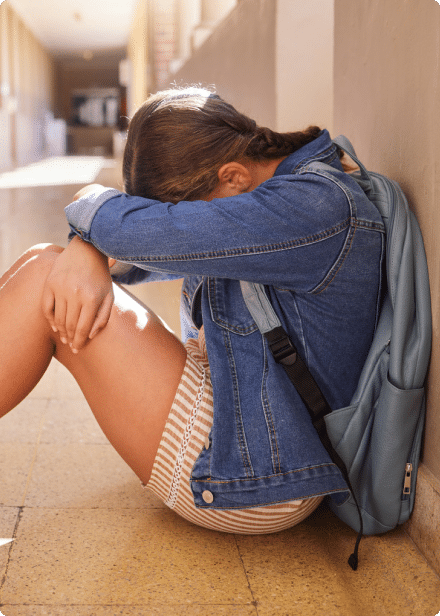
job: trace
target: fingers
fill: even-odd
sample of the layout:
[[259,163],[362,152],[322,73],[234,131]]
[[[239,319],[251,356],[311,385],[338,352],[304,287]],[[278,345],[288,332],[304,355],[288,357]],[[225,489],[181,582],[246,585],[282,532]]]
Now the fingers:
[[70,345],[72,352],[76,353],[84,347],[87,342],[98,334],[108,323],[114,301],[113,291],[106,295],[101,303],[94,298],[79,302],[66,301],[60,296],[55,303],[55,296],[50,289],[46,287],[42,300],[42,310],[54,332],[58,332],[62,343]]
[[69,342],[73,353],[78,353],[90,339],[94,338],[107,324],[110,317],[113,300],[113,292],[110,292],[99,306],[95,305],[83,305],[76,326],[75,332]]
[[42,306],[43,312],[54,332],[58,332],[62,343],[69,344],[73,352],[78,352],[86,343],[89,339],[105,327],[109,319],[113,300],[113,288],[107,258],[94,247],[75,238],[63,252],[56,259],[46,280],[42,298]]
[[42,310],[45,317],[48,321],[53,331],[57,332],[58,330],[55,324],[54,315],[55,297],[51,289],[46,284],[43,290],[42,299]]
[[46,283],[42,298],[42,308],[44,316],[46,317],[53,331],[58,332],[60,336],[60,340],[64,343],[68,343],[68,338],[66,324],[66,320],[67,304],[64,298],[59,298],[55,302],[55,295],[50,287]]
[[91,192],[95,191],[97,189],[103,189],[102,185],[98,184],[91,184],[86,186],[81,189],[74,195],[73,200],[74,201],[86,195]]
[[77,353],[84,347],[88,340],[95,318],[95,309],[88,306],[83,306],[79,315],[73,335],[69,339],[70,346],[73,353]]
[[90,340],[100,331],[106,326],[109,320],[111,314],[111,310],[114,302],[114,296],[113,291],[107,295],[102,303],[96,316],[95,321],[89,335]]
[[[83,303],[79,301],[74,301],[70,300],[63,311],[64,306],[60,306],[59,319],[59,327],[61,342],[72,345],[79,327],[81,327],[81,345],[78,349],[83,347],[84,343],[82,336],[83,328],[85,333],[85,339],[87,339],[87,332],[84,328],[88,327],[84,315],[88,313],[84,309]],[[56,305],[56,318],[55,322],[58,326],[58,310]]]

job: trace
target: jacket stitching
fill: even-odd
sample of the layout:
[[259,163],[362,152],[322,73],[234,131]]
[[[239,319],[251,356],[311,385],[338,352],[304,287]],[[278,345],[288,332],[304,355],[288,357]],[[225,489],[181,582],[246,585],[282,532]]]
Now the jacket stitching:
[[298,307],[297,298],[294,292],[292,298],[295,311],[298,319],[299,327],[294,327],[294,334],[296,335],[297,341],[302,346],[304,353],[302,357],[305,362],[308,363],[308,348],[306,344],[306,337],[304,331],[304,327],[301,312]]
[[324,171],[316,171],[312,170],[311,172],[317,175],[325,178],[336,185],[343,192],[348,204],[350,211],[350,227],[342,249],[338,257],[333,264],[323,281],[312,290],[311,293],[317,295],[325,291],[335,278],[340,270],[351,248],[356,228],[357,211],[353,196],[349,188],[345,186],[332,175]]
[[233,386],[234,402],[236,424],[239,448],[242,456],[243,466],[247,476],[251,478],[254,474],[247,446],[241,413],[238,382],[234,358],[229,333],[223,329],[223,334],[224,342],[228,357],[230,367]]
[[[205,504],[201,505],[196,504],[197,509],[222,510],[231,510],[235,509],[240,510],[247,509],[251,509],[269,506],[275,504],[286,503],[292,500],[292,497],[287,499],[275,500],[265,502],[260,505],[238,505],[234,506],[232,505],[213,507]],[[295,497],[294,501],[295,500],[308,500],[306,499],[327,495],[334,493],[340,493],[349,490],[335,489],[330,489],[325,491],[317,492],[310,494],[306,494]]]
[[[377,295],[376,308],[376,317],[375,321],[377,326],[379,318],[381,305],[383,299],[382,294],[384,282],[386,279],[385,273],[380,280],[380,285],[378,285]],[[384,234],[381,238],[381,254],[380,258],[381,270],[383,267],[384,260],[386,248],[385,238]]]
[[210,478],[198,479],[191,479],[192,482],[197,483],[207,483],[219,485],[252,481],[254,482],[268,479],[277,478],[307,471],[323,468],[333,468],[337,469],[337,466],[333,463],[326,463],[318,465],[308,467],[306,468],[296,469],[289,471],[277,473],[274,473],[270,475],[254,477],[248,477],[239,479],[223,480],[214,480]]
[[[188,253],[179,255],[165,256],[154,256],[142,257],[124,256],[124,260],[133,262],[134,263],[139,262],[164,263],[177,261],[196,260],[206,260],[218,258],[226,258],[236,256],[247,255],[271,252],[278,252],[293,248],[305,246],[309,244],[324,240],[337,234],[345,230],[350,225],[350,218],[348,218],[337,225],[324,231],[298,239],[264,245],[255,246],[200,253]],[[113,255],[114,259],[118,257]]]
[[241,324],[234,325],[219,316],[220,311],[217,302],[217,277],[209,277],[209,286],[210,290],[209,295],[211,310],[212,321],[221,327],[230,331],[233,333],[241,335],[247,335],[256,331],[258,328],[254,321],[246,326]]
[[320,285],[311,292],[313,295],[318,295],[325,291],[333,281],[342,267],[347,257],[350,252],[356,230],[356,221],[354,220],[343,249],[341,254],[332,268]]
[[262,405],[266,421],[271,452],[272,464],[275,473],[281,473],[281,466],[279,450],[276,431],[267,391],[266,385],[268,374],[268,367],[266,346],[262,337],[263,354],[264,358],[264,365],[263,376],[261,386],[261,395]]
[[216,315],[213,315],[213,321],[225,329],[234,333],[245,335],[256,332],[258,328],[254,323],[254,325],[250,325],[246,327],[240,326],[236,326],[232,325],[228,322]]
[[[291,173],[298,173],[300,169],[301,169],[311,161],[321,161],[326,158],[329,157],[328,163],[331,163],[338,156],[336,148],[333,144],[318,155],[312,155],[307,158],[301,160],[293,169]],[[329,154],[332,153],[332,155]]]
[[[270,505],[276,505],[279,503],[287,503],[293,499],[291,498],[287,498],[279,500],[266,501],[260,505],[226,505],[222,507],[215,507],[203,504],[204,505],[199,505],[195,503],[197,509],[208,509],[216,511],[226,510],[233,509],[254,509],[262,507],[267,507]],[[302,496],[296,496],[294,500],[306,500],[310,498],[315,498],[319,496],[324,496],[328,494],[335,494],[343,492],[348,492],[348,487],[346,490],[336,488],[332,490],[325,490],[321,492],[315,492],[312,494],[305,494]]]

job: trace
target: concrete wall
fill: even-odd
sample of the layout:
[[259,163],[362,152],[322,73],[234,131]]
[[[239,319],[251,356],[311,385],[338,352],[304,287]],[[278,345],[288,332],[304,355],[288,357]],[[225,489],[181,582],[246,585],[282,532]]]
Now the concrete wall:
[[[214,86],[220,94],[242,111],[255,118],[258,123],[280,130],[298,130],[313,123],[332,130],[333,116],[333,0],[257,0],[230,0],[221,6],[224,15],[214,29],[194,26],[198,18],[196,8],[211,5],[219,10],[218,0],[196,4],[195,0],[163,0],[157,4],[139,3],[128,48],[132,69],[130,114],[145,98],[147,93],[167,86],[172,83]],[[154,26],[160,23],[162,31],[166,25],[162,15],[167,15],[170,21],[175,20],[174,30],[179,34],[174,51],[176,56],[170,65],[178,66],[185,60],[184,64],[165,81],[157,78],[156,57],[161,50]],[[195,44],[199,28],[207,30],[201,39],[205,42]],[[188,57],[192,41],[192,54]]]
[[189,60],[173,77],[178,83],[201,83],[205,85],[214,84],[218,92],[239,109],[254,118],[259,123],[280,130],[299,130],[313,123],[332,130],[333,112],[333,54],[333,0],[310,0],[306,3],[302,0],[240,0],[237,5]]
[[350,0],[335,0],[335,40],[334,121],[335,133],[345,133],[354,143],[358,154],[368,167],[390,176],[402,185],[417,216],[423,232],[429,265],[433,318],[433,348],[428,386],[426,428],[415,510],[409,529],[413,537],[436,568],[440,571],[440,544],[438,534],[440,519],[440,300],[439,296],[440,274],[440,208],[440,72],[440,5],[434,0],[385,0],[363,0],[357,3]]
[[199,83],[205,86],[215,85],[217,92],[241,111],[250,115],[260,124],[274,127],[276,123],[276,38],[275,34],[276,24],[276,0],[241,0],[236,7],[219,25],[205,42],[195,52],[185,65],[172,78],[178,85]]
[[3,2],[0,6],[1,41],[0,46],[0,76],[1,80],[0,103],[0,169],[5,169],[30,162],[43,156],[45,152],[45,137],[46,115],[54,108],[54,66],[50,56],[24,23],[17,13],[10,7],[8,2]]
[[127,103],[128,113],[131,118],[135,111],[145,100],[149,92],[148,77],[148,57],[149,47],[148,43],[149,27],[148,19],[149,11],[149,4],[148,0],[143,0],[138,3],[133,20],[130,36],[127,49],[127,54],[129,61],[129,84],[127,94]]
[[327,128],[331,134],[333,126],[333,41],[334,26],[333,19],[334,4],[333,0],[277,0],[276,35],[276,89],[277,127],[279,131],[300,130],[312,124]]

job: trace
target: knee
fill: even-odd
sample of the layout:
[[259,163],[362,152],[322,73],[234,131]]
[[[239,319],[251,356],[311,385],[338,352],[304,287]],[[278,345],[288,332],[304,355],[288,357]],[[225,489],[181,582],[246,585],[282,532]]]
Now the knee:
[[33,246],[27,250],[25,254],[29,259],[33,257],[42,255],[43,254],[50,254],[55,253],[55,255],[62,253],[64,249],[57,245],[49,243],[41,243]]
[[38,283],[39,280],[46,278],[53,266],[55,261],[63,250],[61,247],[51,244],[38,244],[27,250],[9,269],[0,279],[0,286],[2,287],[8,282],[14,280],[17,284],[23,281]]
[[24,269],[28,275],[37,279],[46,279],[54,264],[59,255],[63,250],[62,248],[51,244],[39,244],[29,249],[26,254],[27,258],[23,264],[21,269]]
[[64,250],[62,247],[52,244],[42,243],[33,246],[26,251],[22,263],[28,266],[27,269],[36,269],[38,272],[48,274],[58,256]]

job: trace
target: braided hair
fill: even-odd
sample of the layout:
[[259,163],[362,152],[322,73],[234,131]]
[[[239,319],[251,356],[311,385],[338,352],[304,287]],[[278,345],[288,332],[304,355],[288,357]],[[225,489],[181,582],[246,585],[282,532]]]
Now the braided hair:
[[317,127],[310,127],[303,132],[280,133],[258,126],[254,120],[239,112],[210,90],[193,88],[166,90],[153,95],[137,110],[130,123],[123,161],[124,190],[129,194],[175,203],[184,200],[194,200],[206,198],[214,189],[218,182],[217,172],[224,164],[232,161],[243,162],[247,160],[258,162],[284,157],[315,139],[322,131]]

